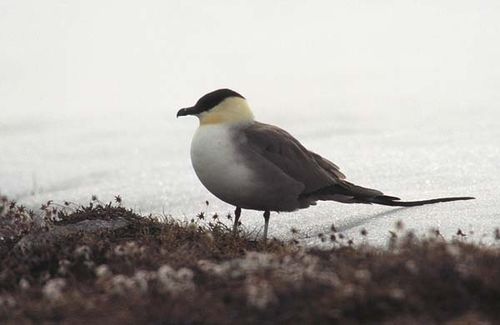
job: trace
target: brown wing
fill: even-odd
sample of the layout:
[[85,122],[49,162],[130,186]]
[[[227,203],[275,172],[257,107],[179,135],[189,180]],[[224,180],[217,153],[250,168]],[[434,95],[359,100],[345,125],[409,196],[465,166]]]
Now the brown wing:
[[246,143],[249,149],[271,162],[289,176],[300,183],[304,184],[304,194],[311,193],[333,185],[340,184],[345,177],[339,170],[338,166],[316,154],[308,150],[297,140],[287,132],[282,129],[271,125],[255,122],[243,130],[246,138]]

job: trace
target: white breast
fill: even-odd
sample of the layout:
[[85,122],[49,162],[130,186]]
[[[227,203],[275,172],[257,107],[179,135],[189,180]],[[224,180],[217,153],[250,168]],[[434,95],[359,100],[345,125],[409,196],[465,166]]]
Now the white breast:
[[245,201],[247,196],[253,192],[254,188],[252,180],[252,171],[246,167],[234,147],[233,138],[231,134],[231,126],[222,124],[212,124],[210,125],[203,125],[198,128],[193,138],[191,146],[191,156],[192,164],[197,175],[200,180],[209,191],[220,199],[228,203],[238,206]]

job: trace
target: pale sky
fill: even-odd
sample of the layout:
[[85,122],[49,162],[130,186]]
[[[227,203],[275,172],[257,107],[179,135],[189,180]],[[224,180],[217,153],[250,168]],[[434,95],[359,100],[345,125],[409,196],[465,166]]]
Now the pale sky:
[[246,95],[252,103],[269,110],[286,104],[288,109],[299,110],[305,105],[309,107],[329,105],[350,107],[361,106],[373,111],[390,105],[415,106],[431,104],[443,108],[466,104],[478,107],[498,106],[500,102],[500,2],[494,1],[228,1],[56,1],[52,0],[38,1],[0,0],[0,110],[5,114],[21,115],[152,109],[175,110],[194,101],[204,93],[220,87],[230,87]]

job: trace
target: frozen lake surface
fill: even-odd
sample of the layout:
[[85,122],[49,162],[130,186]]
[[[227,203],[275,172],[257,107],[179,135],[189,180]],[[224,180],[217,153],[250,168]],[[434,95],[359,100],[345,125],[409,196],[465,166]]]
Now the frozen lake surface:
[[[88,203],[93,193],[106,203],[119,194],[124,198],[124,205],[144,214],[164,214],[188,220],[201,211],[226,215],[234,210],[205,191],[191,167],[189,155],[190,140],[197,126],[196,119],[174,119],[179,108],[191,105],[202,95],[217,88],[230,87],[247,97],[258,120],[280,126],[298,138],[308,148],[335,162],[352,182],[409,200],[451,196],[476,196],[476,200],[401,209],[323,202],[306,210],[271,215],[270,235],[288,239],[291,227],[298,228],[305,243],[318,243],[317,234],[329,231],[331,224],[360,243],[359,230],[366,228],[370,243],[383,244],[397,220],[424,235],[431,228],[438,228],[449,239],[460,229],[476,241],[491,242],[494,228],[500,226],[500,44],[500,13],[498,1],[383,2],[363,1],[272,2],[266,1],[212,1],[208,2],[152,1],[63,2],[55,0],[32,2],[9,0],[0,3],[0,192],[35,209],[48,200]],[[242,221],[247,230],[259,232],[264,222],[260,212],[243,211]]]
[[[318,108],[295,114],[266,107],[253,107],[256,115],[266,115],[266,122],[278,124],[300,139],[306,146],[337,163],[350,180],[358,184],[375,188],[407,200],[468,195],[478,197],[473,201],[455,202],[409,208],[395,208],[365,205],[348,205],[332,202],[321,202],[317,206],[291,213],[272,214],[270,228],[272,236],[289,238],[291,226],[299,229],[301,238],[310,243],[318,242],[317,233],[328,232],[332,223],[348,236],[358,240],[361,228],[367,229],[369,242],[383,244],[396,221],[401,220],[407,228],[426,234],[430,228],[438,228],[449,239],[460,229],[476,240],[491,241],[494,228],[500,226],[500,164],[500,115],[497,110],[463,107],[446,110],[431,107],[407,114],[399,114],[397,110],[381,110],[369,113],[363,108]],[[164,109],[114,115],[108,114],[3,119],[0,125],[0,177],[1,191],[21,203],[37,208],[46,200],[69,201],[86,204],[94,193],[104,202],[112,200],[114,195],[122,195],[125,205],[141,213],[165,214],[188,220],[201,211],[223,215],[233,212],[233,208],[212,196],[198,181],[190,164],[189,151],[191,137],[197,126],[196,118],[175,120],[175,108]],[[261,213],[243,210],[242,222],[248,230],[260,231],[263,224]]]

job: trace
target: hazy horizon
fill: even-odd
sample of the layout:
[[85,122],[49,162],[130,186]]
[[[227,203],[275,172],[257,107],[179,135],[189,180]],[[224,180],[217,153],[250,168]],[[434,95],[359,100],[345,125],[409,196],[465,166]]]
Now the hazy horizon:
[[294,111],[313,110],[328,104],[333,110],[361,106],[368,111],[377,111],[396,106],[407,111],[417,110],[422,106],[431,105],[440,110],[470,105],[482,108],[499,103],[500,67],[497,62],[500,55],[500,3],[493,1],[351,1],[322,1],[307,4],[299,1],[230,1],[193,2],[85,1],[3,1],[0,5],[0,40],[2,47],[0,54],[0,105],[2,113],[14,116],[83,113],[110,111],[163,110],[171,112],[215,88],[230,87],[245,94],[254,105],[266,112],[286,108]]

